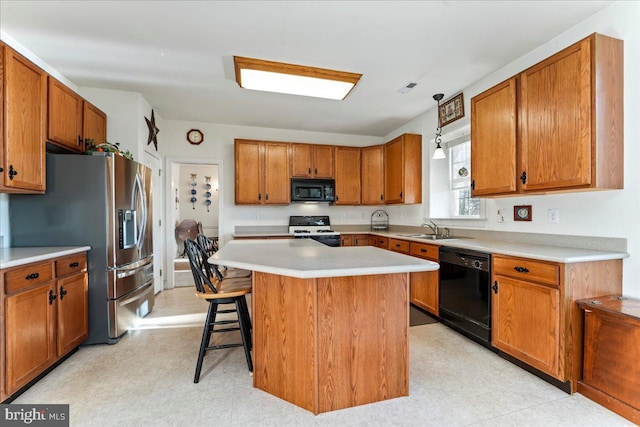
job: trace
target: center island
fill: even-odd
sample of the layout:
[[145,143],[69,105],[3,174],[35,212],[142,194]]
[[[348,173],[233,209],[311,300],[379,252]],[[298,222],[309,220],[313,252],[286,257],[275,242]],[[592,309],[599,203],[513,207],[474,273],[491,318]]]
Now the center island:
[[208,260],[213,264],[253,270],[252,308],[253,330],[254,387],[258,388],[316,414],[408,395],[408,372],[409,288],[410,273],[438,270],[437,263],[373,247],[329,247],[309,239],[284,239],[280,240],[238,240],[227,243]]

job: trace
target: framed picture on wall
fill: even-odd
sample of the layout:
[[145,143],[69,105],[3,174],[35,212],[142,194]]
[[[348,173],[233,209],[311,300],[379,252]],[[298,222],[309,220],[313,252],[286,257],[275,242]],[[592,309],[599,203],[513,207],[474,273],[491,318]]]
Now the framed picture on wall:
[[464,110],[463,93],[459,93],[459,94],[448,100],[442,103],[439,108],[440,126],[443,127],[463,117],[464,117]]

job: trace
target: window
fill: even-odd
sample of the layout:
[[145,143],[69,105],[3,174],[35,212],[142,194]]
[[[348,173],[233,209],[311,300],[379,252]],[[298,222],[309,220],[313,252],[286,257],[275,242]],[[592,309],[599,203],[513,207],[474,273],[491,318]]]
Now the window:
[[463,142],[449,147],[449,156],[450,186],[452,194],[452,213],[453,217],[480,217],[480,199],[471,197],[470,178],[470,141],[467,140]]

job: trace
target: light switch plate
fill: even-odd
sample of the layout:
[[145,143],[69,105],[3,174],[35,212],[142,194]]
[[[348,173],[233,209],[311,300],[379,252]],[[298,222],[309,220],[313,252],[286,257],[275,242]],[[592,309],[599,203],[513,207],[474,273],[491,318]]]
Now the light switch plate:
[[559,209],[548,209],[548,222],[551,223],[559,223]]

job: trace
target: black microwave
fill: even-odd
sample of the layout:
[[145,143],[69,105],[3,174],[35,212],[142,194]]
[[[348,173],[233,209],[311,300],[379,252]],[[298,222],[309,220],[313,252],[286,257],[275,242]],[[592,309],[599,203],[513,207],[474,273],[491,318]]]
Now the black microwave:
[[293,178],[291,181],[291,202],[334,202],[335,196],[335,181],[332,179],[297,179]]

